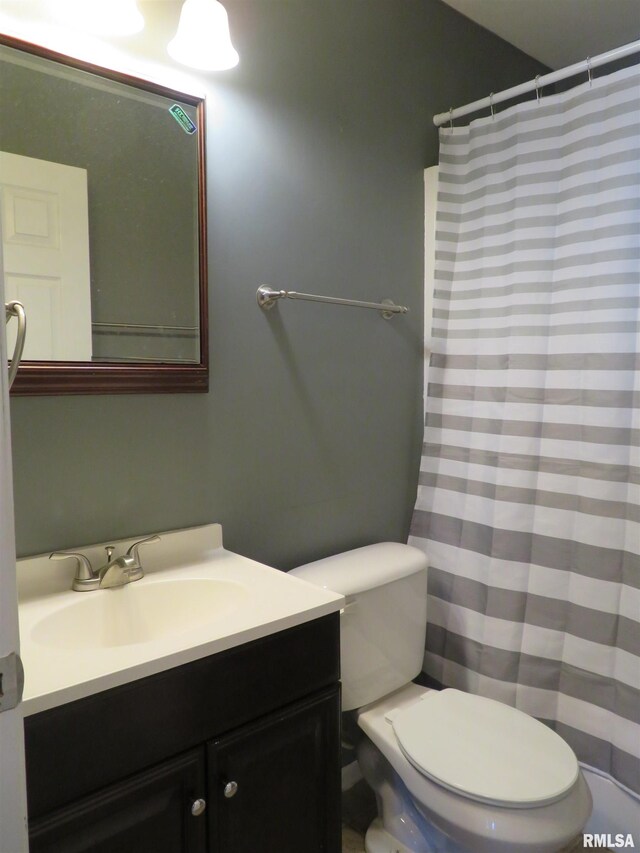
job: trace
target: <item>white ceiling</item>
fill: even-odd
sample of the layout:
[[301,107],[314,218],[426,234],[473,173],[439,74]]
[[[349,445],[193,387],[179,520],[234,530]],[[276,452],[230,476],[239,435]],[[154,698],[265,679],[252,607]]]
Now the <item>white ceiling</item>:
[[553,69],[557,69],[610,50],[640,38],[640,0],[443,0],[451,7]]
[[[640,38],[640,0],[443,0],[450,6],[548,66],[555,69],[592,57]],[[158,28],[169,40],[175,31],[182,0],[137,0],[149,25],[142,34],[122,39],[111,39],[112,44],[122,47],[126,45],[143,53],[154,53],[147,31],[153,28],[156,39]],[[36,34],[14,31],[17,26],[44,24],[53,21],[51,0],[0,0],[0,30],[38,42]],[[169,61],[163,49],[155,59],[165,64]]]

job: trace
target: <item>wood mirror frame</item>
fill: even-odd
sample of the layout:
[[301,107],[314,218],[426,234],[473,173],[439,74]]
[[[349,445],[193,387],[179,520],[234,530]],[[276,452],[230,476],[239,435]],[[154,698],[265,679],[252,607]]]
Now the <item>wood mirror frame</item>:
[[155,362],[151,363],[117,362],[28,361],[21,363],[10,394],[19,396],[30,395],[101,394],[207,392],[208,388],[208,287],[207,283],[205,133],[204,99],[191,95],[117,71],[94,65],[0,33],[0,44],[24,52],[149,92],[187,103],[196,108],[198,124],[197,153],[198,210],[199,350],[199,361],[190,363]]

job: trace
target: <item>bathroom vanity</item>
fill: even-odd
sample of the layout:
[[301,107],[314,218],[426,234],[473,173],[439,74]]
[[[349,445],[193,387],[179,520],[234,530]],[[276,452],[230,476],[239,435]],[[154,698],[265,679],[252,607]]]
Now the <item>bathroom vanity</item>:
[[[340,849],[339,671],[339,609],[344,599],[224,550],[217,524],[196,529],[196,547],[176,565],[189,530],[166,534],[154,558],[149,548],[147,576],[115,594],[170,583],[196,581],[215,580],[230,578],[247,589],[247,596],[212,622],[174,635],[122,643],[96,620],[92,650],[69,648],[69,637],[50,628],[78,618],[74,612],[102,606],[99,597],[126,610],[130,602],[103,590],[91,593],[43,592],[35,575],[50,568],[42,562],[22,567],[21,628],[26,679],[24,707],[31,853],[206,853],[300,853],[337,853]],[[126,620],[108,621],[126,635]],[[137,596],[147,605],[154,597]],[[51,689],[57,670],[59,685]],[[134,609],[128,615],[144,617]]]

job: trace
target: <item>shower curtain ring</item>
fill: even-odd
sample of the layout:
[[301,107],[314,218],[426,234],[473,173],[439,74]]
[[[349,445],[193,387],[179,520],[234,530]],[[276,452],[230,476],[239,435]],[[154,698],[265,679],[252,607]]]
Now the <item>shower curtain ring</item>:
[[586,61],[587,65],[588,81],[590,88],[592,85],[592,75],[591,58],[587,55]]
[[453,111],[453,107],[450,107],[449,114],[449,126],[452,131],[453,129],[453,120],[452,115]]
[[489,96],[491,116],[493,120],[495,116],[493,101],[494,95],[492,91]]
[[536,95],[537,103],[539,104],[541,100],[541,97],[539,85],[540,74],[538,74],[535,78],[535,83]]

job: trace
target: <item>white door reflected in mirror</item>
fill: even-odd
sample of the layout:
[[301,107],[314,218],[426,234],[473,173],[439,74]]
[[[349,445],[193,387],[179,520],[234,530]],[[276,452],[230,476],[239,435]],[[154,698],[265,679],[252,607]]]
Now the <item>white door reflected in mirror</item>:
[[[21,300],[25,306],[29,322],[29,330],[23,360],[92,361],[92,343],[87,170],[5,152],[0,152],[0,173],[1,213],[6,300]],[[15,328],[7,329],[9,352],[14,345]]]

